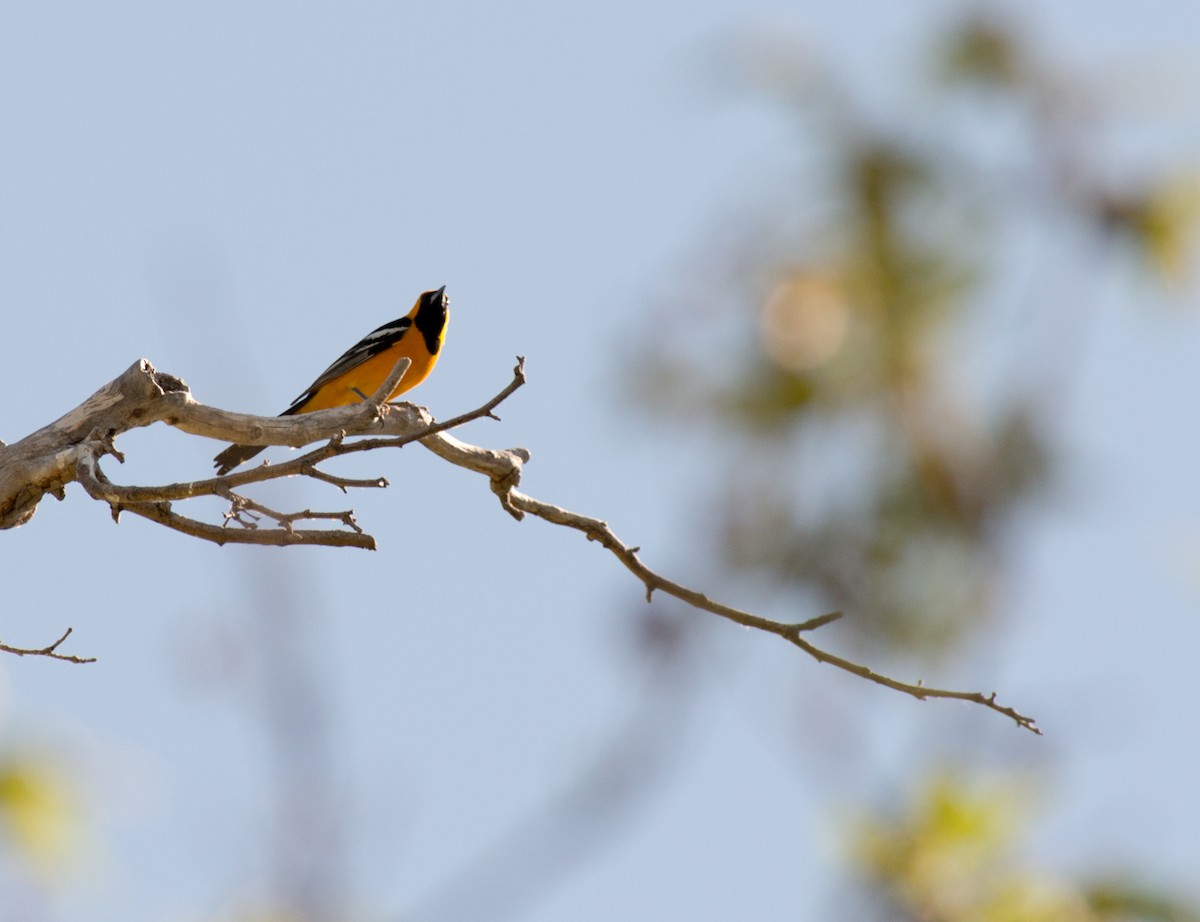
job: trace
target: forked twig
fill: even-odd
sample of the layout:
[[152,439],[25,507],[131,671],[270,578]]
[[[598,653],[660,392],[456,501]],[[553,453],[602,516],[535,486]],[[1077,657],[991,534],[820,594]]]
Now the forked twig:
[[0,643],[0,652],[10,653],[19,656],[38,656],[78,664],[83,664],[96,662],[96,657],[81,657],[57,652],[62,643],[72,634],[73,629],[69,627],[54,643],[42,648],[24,648],[12,646],[4,643]]

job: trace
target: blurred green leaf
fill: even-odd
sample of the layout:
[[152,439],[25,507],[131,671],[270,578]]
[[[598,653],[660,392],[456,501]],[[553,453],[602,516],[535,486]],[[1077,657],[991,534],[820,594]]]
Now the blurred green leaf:
[[1092,909],[1102,922],[1200,922],[1200,907],[1188,904],[1176,897],[1156,891],[1148,886],[1114,880],[1093,884],[1085,890],[1086,897]]
[[970,82],[1001,87],[1011,87],[1020,81],[1024,69],[1020,42],[1008,26],[995,20],[975,17],[961,24],[947,39],[941,57],[941,75],[949,82]]

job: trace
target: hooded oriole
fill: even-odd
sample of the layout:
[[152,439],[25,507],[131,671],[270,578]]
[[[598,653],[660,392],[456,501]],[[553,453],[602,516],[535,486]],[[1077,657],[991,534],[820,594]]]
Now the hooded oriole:
[[[444,338],[448,314],[448,301],[444,286],[438,290],[424,292],[407,315],[377,328],[349,349],[318,377],[280,416],[292,415],[350,404],[372,395],[385,380],[400,358],[407,357],[412,363],[389,400],[417,386],[429,375],[437,361]],[[264,446],[249,446],[233,444],[217,455],[214,462],[218,475],[222,475],[262,451]]]

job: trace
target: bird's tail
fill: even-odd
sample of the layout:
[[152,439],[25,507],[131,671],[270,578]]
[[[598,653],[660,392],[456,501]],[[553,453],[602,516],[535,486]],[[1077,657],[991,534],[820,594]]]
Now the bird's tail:
[[234,468],[247,461],[264,450],[264,446],[250,446],[234,444],[226,448],[215,457],[214,464],[218,476],[223,476]]

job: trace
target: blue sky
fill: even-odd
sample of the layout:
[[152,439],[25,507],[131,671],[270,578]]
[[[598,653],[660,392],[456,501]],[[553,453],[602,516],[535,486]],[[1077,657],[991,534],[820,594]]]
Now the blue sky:
[[[1070,488],[1026,523],[1008,586],[1013,617],[956,663],[946,681],[991,690],[1038,716],[1049,737],[1037,741],[985,711],[901,698],[818,668],[782,645],[720,625],[701,680],[682,703],[622,653],[639,586],[595,545],[538,522],[512,523],[480,480],[417,449],[347,463],[344,470],[388,476],[391,490],[344,499],[314,485],[284,485],[267,494],[295,504],[352,504],[380,551],[212,549],[130,517],[117,526],[76,488],[3,537],[1,639],[35,647],[73,626],[72,650],[101,658],[93,667],[0,659],[0,741],[56,751],[79,781],[90,833],[45,919],[214,919],[267,893],[279,764],[310,734],[326,741],[347,853],[346,889],[370,917],[393,918],[418,905],[432,918],[472,917],[433,896],[473,858],[572,779],[630,714],[657,715],[664,781],[600,857],[523,907],[521,919],[819,918],[839,859],[832,831],[847,804],[886,796],[918,739],[987,747],[998,770],[1047,765],[1036,848],[1056,868],[1132,863],[1189,886],[1197,822],[1194,665],[1200,501],[1190,469],[1199,430],[1188,413],[1200,333],[1194,310],[1153,310],[1156,293],[1119,264],[1094,283],[1101,320],[1063,408]],[[420,290],[447,284],[453,313],[444,361],[414,397],[444,418],[478,404],[506,384],[515,354],[527,355],[530,381],[491,422],[474,422],[460,436],[487,445],[529,447],[528,493],[607,520],[658,569],[694,578],[682,471],[703,464],[630,407],[618,381],[623,337],[645,334],[648,305],[675,284],[715,219],[792,162],[791,134],[776,111],[723,85],[739,35],[779,31],[795,35],[882,108],[893,101],[891,75],[960,4],[650,4],[120,4],[9,5],[0,15],[0,291],[6,348],[0,376],[0,437],[11,442],[60,415],[141,356],[186,379],[200,400],[230,409],[275,413],[357,336],[406,311]],[[1199,10],[1167,1],[1142,5],[1064,3],[1028,14],[1044,48],[1133,96],[1131,127],[1110,142],[1132,160],[1194,156]],[[220,446],[158,427],[121,438],[129,462],[108,472],[126,483],[199,478]],[[281,743],[266,731],[271,706],[316,722]],[[733,603],[773,602],[759,587],[703,586]],[[1138,95],[1140,75],[1174,74],[1172,93]],[[317,684],[288,685],[289,645]],[[270,694],[317,689],[319,705]],[[306,762],[292,776],[293,795],[312,782]],[[841,735],[839,716],[868,730]]]

